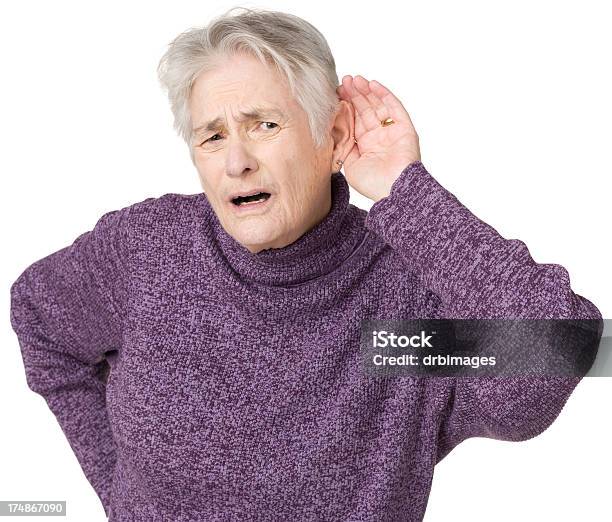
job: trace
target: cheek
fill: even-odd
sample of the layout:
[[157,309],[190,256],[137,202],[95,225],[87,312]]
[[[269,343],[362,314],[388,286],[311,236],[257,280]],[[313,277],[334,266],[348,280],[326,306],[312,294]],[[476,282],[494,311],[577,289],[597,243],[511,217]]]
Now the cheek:
[[219,170],[214,170],[214,166],[212,164],[199,161],[196,164],[200,184],[209,199],[216,199],[219,192],[220,182],[220,176],[215,174]]
[[296,177],[291,185],[287,187],[287,196],[285,199],[285,210],[286,218],[292,227],[300,226],[312,211],[314,192],[316,188],[311,177],[307,176],[307,171],[295,172]]
[[221,197],[217,187],[211,184],[209,180],[205,180],[201,182],[205,196],[212,208],[215,213],[222,220],[224,220],[223,216],[227,213],[227,209],[224,204]]

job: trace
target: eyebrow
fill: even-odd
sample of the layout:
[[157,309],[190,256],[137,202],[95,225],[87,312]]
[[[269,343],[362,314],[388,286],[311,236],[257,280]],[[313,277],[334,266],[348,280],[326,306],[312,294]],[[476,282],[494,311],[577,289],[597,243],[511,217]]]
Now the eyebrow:
[[[241,111],[238,120],[239,122],[260,119],[264,119],[271,116],[282,119],[284,117],[284,113],[279,109],[272,107],[256,107],[247,111]],[[198,136],[206,132],[209,132],[217,129],[225,123],[225,119],[221,117],[216,118],[204,123],[193,129],[192,130],[194,136]]]

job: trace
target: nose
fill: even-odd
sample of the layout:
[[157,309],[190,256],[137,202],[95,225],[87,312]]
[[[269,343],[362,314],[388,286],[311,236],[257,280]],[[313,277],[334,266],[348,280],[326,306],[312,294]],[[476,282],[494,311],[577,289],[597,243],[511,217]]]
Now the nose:
[[256,160],[250,153],[245,145],[238,139],[231,140],[230,138],[228,145],[226,161],[226,172],[229,177],[239,177],[251,172],[256,171],[258,167]]

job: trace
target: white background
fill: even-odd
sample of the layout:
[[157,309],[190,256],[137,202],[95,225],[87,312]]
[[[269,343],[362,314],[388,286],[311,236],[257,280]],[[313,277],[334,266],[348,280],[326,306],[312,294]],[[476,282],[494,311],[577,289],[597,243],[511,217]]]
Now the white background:
[[[435,178],[473,212],[505,237],[523,239],[537,263],[559,263],[569,271],[573,291],[594,301],[606,319],[612,317],[610,223],[612,87],[610,13],[605,2],[449,2],[376,2],[243,3],[239,5],[283,10],[307,19],[325,35],[335,56],[338,75],[357,74],[382,82],[402,100],[419,134],[424,165]],[[166,192],[195,193],[201,190],[185,145],[174,133],[167,100],[157,84],[156,66],[169,41],[186,28],[203,25],[235,3],[220,2],[29,2],[3,3],[0,19],[0,119],[3,247],[1,281],[3,290],[0,365],[1,429],[0,436],[0,500],[67,500],[69,521],[105,521],[102,507],[43,398],[27,389],[18,342],[9,324],[9,286],[29,264],[73,242],[80,233],[91,229],[101,214]],[[579,385],[556,422],[539,437],[519,444],[480,438],[465,441],[437,466],[425,521],[610,520],[609,493],[612,379],[588,377]],[[368,209],[371,203],[353,192],[353,203]]]

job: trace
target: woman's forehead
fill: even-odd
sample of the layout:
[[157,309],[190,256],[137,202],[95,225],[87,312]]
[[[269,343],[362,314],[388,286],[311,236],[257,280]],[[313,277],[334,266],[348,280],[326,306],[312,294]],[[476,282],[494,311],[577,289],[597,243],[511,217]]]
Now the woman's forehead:
[[248,118],[255,113],[277,115],[286,115],[296,108],[296,102],[286,82],[279,82],[272,74],[256,75],[245,74],[249,71],[238,71],[225,67],[201,74],[194,83],[191,93],[191,107],[208,120],[222,116],[221,112],[229,110],[234,118],[239,121]]

